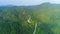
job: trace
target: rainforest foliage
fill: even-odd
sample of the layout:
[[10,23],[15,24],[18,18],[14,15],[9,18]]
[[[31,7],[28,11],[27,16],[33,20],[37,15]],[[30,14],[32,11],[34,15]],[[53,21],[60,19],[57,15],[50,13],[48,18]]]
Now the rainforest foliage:
[[[33,33],[38,34],[60,34],[60,6],[59,8],[60,5],[58,4],[57,4],[43,3],[43,4],[35,6],[0,6],[0,34],[35,34]],[[36,26],[35,27],[35,25],[36,25]]]

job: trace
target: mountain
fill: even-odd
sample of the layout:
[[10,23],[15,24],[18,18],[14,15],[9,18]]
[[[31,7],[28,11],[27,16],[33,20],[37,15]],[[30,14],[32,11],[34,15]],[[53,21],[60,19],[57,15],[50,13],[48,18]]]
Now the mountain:
[[60,34],[60,4],[55,4],[47,3],[43,3],[43,4],[32,6],[11,6],[13,5],[5,6],[0,6],[0,34]]

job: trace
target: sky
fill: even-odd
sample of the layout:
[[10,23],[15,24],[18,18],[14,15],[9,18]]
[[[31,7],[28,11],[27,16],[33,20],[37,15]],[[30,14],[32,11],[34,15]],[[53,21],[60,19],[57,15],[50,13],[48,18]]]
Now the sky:
[[60,4],[60,0],[0,0],[0,5],[18,5],[16,6],[25,5],[38,5],[42,3],[47,2],[53,3]]

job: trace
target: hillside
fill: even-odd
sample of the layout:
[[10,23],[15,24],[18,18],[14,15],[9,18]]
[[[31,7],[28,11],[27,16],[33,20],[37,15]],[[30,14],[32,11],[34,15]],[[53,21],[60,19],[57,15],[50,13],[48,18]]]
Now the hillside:
[[0,34],[60,34],[60,4],[56,4],[46,3],[42,3],[44,4],[33,6],[0,6]]

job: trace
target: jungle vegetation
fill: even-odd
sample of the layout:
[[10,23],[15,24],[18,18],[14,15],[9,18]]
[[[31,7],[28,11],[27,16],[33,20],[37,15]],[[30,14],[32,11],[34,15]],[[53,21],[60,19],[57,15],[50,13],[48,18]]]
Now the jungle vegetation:
[[60,4],[56,4],[46,3],[42,3],[44,4],[33,6],[0,6],[0,34],[60,34]]

